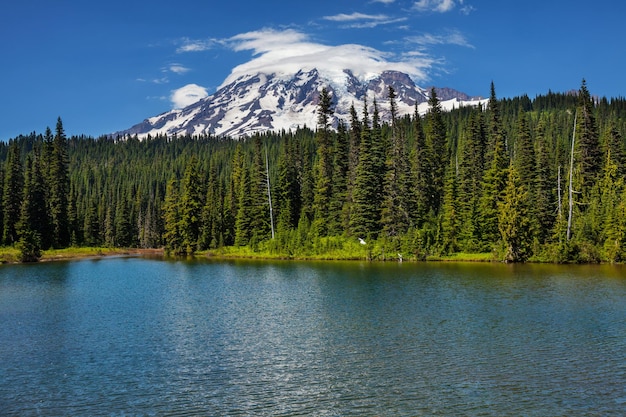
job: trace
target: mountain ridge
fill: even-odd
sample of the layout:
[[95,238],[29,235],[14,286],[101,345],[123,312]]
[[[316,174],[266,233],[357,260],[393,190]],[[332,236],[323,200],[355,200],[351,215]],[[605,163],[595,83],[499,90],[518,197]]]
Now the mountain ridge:
[[[314,127],[317,119],[317,106],[321,89],[326,87],[331,94],[335,112],[331,123],[336,127],[340,121],[348,122],[350,108],[353,104],[357,111],[361,113],[365,97],[370,107],[377,100],[382,121],[390,118],[386,105],[389,86],[394,87],[399,115],[414,113],[416,103],[421,114],[427,111],[430,88],[426,89],[417,86],[408,74],[398,71],[386,70],[377,75],[359,78],[349,69],[344,69],[340,76],[320,72],[317,68],[303,69],[291,74],[279,73],[268,73],[245,74],[222,86],[214,93],[184,108],[171,110],[146,119],[130,128],[113,134],[112,136],[138,135],[139,139],[160,134],[175,135],[208,135],[239,138],[269,131],[291,130],[303,127]],[[452,88],[434,88],[444,110],[470,105],[476,105],[485,100],[480,97],[473,97]]]

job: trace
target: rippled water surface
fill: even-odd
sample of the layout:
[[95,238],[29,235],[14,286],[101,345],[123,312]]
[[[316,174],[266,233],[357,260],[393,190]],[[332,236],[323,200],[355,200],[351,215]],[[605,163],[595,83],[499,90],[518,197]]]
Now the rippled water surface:
[[0,416],[114,415],[300,416],[615,416],[626,414],[626,269],[621,267],[536,265],[303,263],[167,261],[132,258],[0,267]]

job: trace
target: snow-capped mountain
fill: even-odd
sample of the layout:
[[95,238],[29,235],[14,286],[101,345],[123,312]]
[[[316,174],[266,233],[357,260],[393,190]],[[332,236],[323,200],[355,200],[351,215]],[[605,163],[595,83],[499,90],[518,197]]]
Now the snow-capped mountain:
[[[182,109],[176,109],[148,119],[116,135],[136,135],[141,138],[155,134],[182,135],[188,134],[195,135],[206,134],[235,137],[248,136],[258,132],[292,130],[306,126],[315,128],[317,119],[316,113],[320,90],[325,87],[332,93],[335,115],[334,126],[341,119],[348,122],[350,106],[354,105],[360,118],[365,95],[370,106],[376,99],[382,121],[389,120],[388,87],[392,86],[396,92],[396,100],[400,115],[414,112],[416,102],[421,114],[428,110],[428,97],[430,90],[416,86],[410,76],[402,72],[386,70],[379,74],[358,77],[350,70],[329,73],[313,68],[299,70],[294,73],[258,73],[229,78],[213,94]],[[435,89],[443,107],[446,111],[461,106],[476,105],[483,99],[470,96],[448,88]]]

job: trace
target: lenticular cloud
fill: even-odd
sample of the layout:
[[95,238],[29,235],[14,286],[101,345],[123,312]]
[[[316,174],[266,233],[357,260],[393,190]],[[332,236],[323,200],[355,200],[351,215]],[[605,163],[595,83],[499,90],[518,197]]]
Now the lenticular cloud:
[[172,106],[176,109],[180,109],[188,106],[208,96],[207,89],[196,84],[188,84],[178,89],[173,91],[171,97]]
[[235,51],[252,50],[255,58],[234,68],[222,85],[227,85],[244,75],[262,73],[280,76],[290,76],[301,70],[309,70],[315,68],[330,79],[340,81],[345,78],[345,70],[350,70],[358,79],[367,80],[387,70],[393,70],[403,72],[411,76],[417,83],[428,79],[427,72],[434,64],[435,60],[422,54],[411,55],[395,60],[393,55],[366,46],[351,44],[332,46],[309,42],[306,35],[290,29],[283,31],[267,30],[250,32],[234,36],[228,40],[231,47]]

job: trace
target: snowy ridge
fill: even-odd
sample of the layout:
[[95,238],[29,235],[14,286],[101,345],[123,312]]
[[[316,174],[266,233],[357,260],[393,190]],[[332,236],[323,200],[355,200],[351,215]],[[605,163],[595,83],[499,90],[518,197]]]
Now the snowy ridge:
[[[354,74],[351,70],[331,71],[326,68],[321,72],[316,68],[288,72],[244,74],[237,77],[229,77],[215,93],[183,109],[177,109],[149,118],[127,130],[114,134],[118,136],[136,135],[140,138],[159,134],[176,135],[199,135],[228,136],[236,138],[270,131],[293,130],[304,126],[315,128],[317,117],[316,113],[320,90],[325,87],[332,93],[335,115],[332,125],[337,126],[340,120],[348,123],[350,106],[354,105],[360,117],[365,96],[370,107],[376,99],[382,121],[389,120],[388,101],[388,87],[392,86],[396,92],[399,115],[413,114],[416,102],[421,115],[428,110],[428,90],[416,86],[409,75],[401,72],[386,70],[379,74]],[[485,101],[480,98],[473,98],[452,89],[434,89],[437,93],[441,92],[441,106],[445,111],[464,106],[473,106]]]

